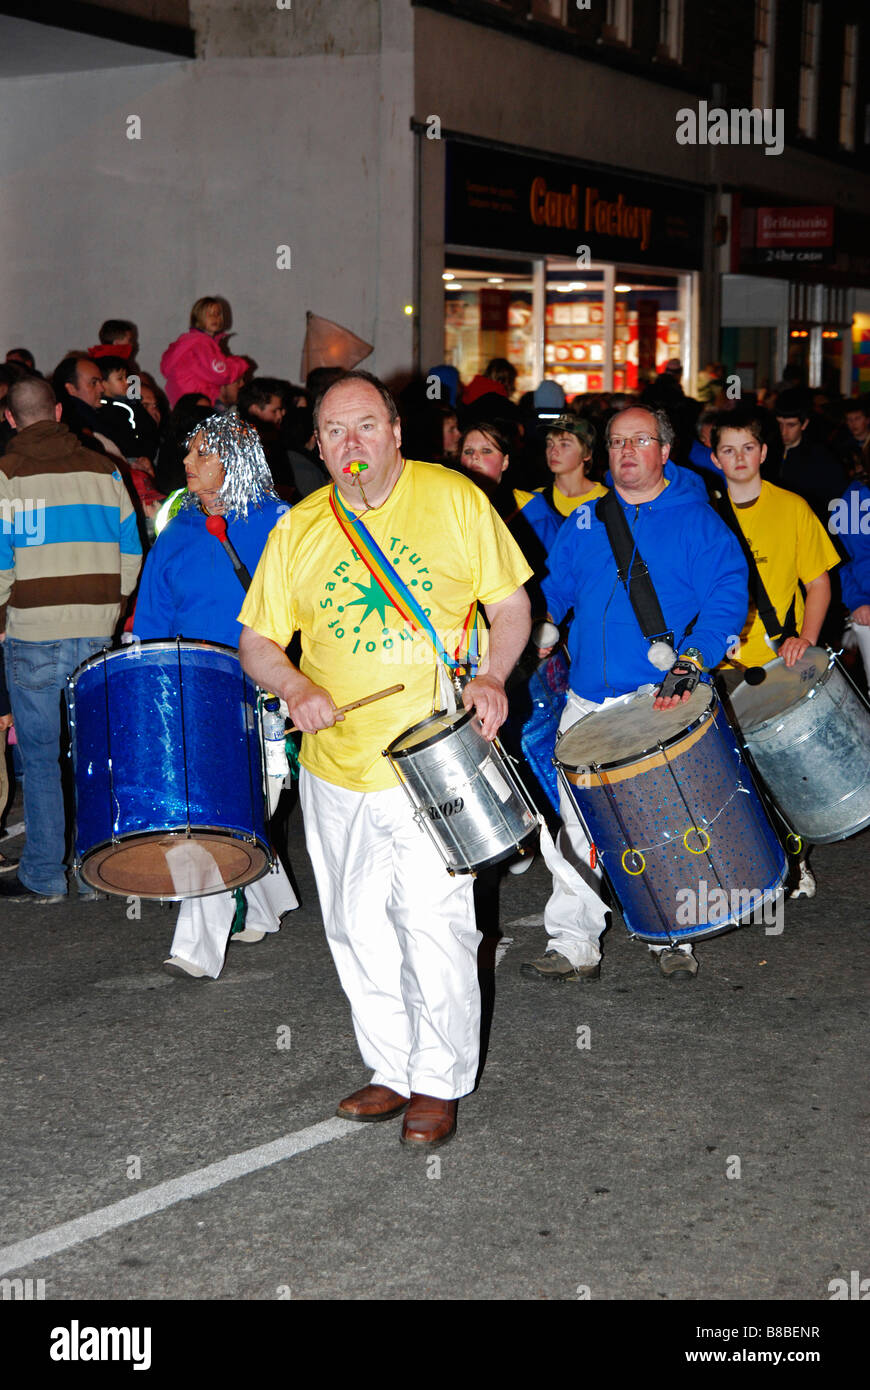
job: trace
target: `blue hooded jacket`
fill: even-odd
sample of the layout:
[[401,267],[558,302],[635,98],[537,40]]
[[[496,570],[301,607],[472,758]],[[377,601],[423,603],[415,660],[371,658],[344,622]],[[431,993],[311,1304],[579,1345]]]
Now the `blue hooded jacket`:
[[[180,636],[192,640],[206,640],[237,648],[242,626],[237,620],[245,593],[222,544],[206,530],[206,516],[200,509],[185,508],[177,513],[158,537],[144,564],[132,630],[142,641]],[[276,499],[266,499],[262,507],[250,506],[246,521],[234,515],[227,517],[227,538],[252,576],[272,528],[289,507]]]
[[[616,493],[649,572],[667,625],[674,633],[677,654],[691,646],[700,650],[707,668],[717,665],[745,622],[748,610],[748,570],[738,541],[705,500],[700,499],[684,470],[668,461],[663,472],[669,485],[654,500],[637,505],[627,503]],[[616,565],[604,525],[595,515],[595,503],[581,505],[561,529],[551,551],[543,587],[552,618],[559,623],[573,607],[574,615],[568,639],[571,690],[583,698],[598,702],[662,680],[663,674],[647,660],[648,644],[641,631],[624,587],[618,580]]]
[[558,514],[542,494],[536,492],[520,510],[520,515],[530,526],[545,551],[549,552],[563,524],[567,519]]
[[[850,558],[849,562],[842,565],[839,572],[841,581],[843,598],[851,612],[861,606],[870,603],[870,488],[864,480],[856,479],[843,495],[847,505],[850,521],[854,511],[859,523],[857,531],[848,528],[837,535]],[[857,495],[857,504],[853,505],[850,498],[853,493]]]

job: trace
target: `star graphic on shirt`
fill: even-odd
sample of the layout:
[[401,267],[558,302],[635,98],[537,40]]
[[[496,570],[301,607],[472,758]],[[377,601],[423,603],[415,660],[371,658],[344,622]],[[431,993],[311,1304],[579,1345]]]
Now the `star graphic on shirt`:
[[354,606],[364,606],[364,611],[359,620],[360,625],[373,613],[377,613],[382,626],[386,626],[386,609],[393,606],[373,576],[370,576],[368,587],[353,581],[352,585],[360,591],[361,597],[346,604],[347,609]]

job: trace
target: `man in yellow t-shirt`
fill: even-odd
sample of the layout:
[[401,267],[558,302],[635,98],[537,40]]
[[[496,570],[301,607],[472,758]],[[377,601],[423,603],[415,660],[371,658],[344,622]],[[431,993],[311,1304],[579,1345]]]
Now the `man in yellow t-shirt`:
[[[759,418],[735,413],[722,416],[710,433],[714,462],[727,478],[729,501],[753,556],[765,592],[776,613],[780,634],[770,637],[755,604],[751,601],[746,625],[720,668],[726,689],[733,689],[748,668],[763,666],[780,657],[791,668],[817,640],[830,602],[831,586],[828,571],[839,563],[839,556],[822,524],[803,497],[762,480],[759,472],[767,454]],[[799,880],[790,897],[814,896],[815,881],[803,854],[799,867]],[[807,592],[805,601],[800,586]]]
[[[470,876],[448,874],[381,751],[436,707],[436,664],[432,646],[423,634],[411,632],[338,524],[326,487],[304,499],[273,529],[241,613],[240,659],[255,681],[285,698],[293,721],[302,731],[300,797],[327,936],[351,1008],[360,1051],[374,1073],[369,1084],[340,1103],[337,1114],[358,1121],[386,1120],[406,1110],[402,1142],[430,1149],[447,1141],[455,1131],[457,1100],[475,1086],[479,1041],[478,944]],[[492,739],[508,714],[504,683],[529,638],[529,605],[523,586],[531,571],[503,524],[473,481],[438,466],[403,460],[396,406],[383,384],[365,372],[351,372],[329,387],[314,409],[318,445],[339,500],[356,515],[428,615],[445,649],[455,652],[474,601],[482,603],[489,623],[488,644],[479,673],[462,691],[465,708],[475,707],[484,735]],[[338,707],[400,681],[403,693],[340,716]],[[297,670],[284,653],[295,631],[301,634],[302,656]]]

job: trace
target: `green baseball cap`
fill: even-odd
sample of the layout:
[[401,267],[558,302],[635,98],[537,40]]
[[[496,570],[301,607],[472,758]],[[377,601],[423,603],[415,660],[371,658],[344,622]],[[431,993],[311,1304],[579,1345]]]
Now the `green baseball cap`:
[[545,423],[544,428],[546,435],[553,432],[566,433],[571,433],[592,452],[595,448],[597,437],[595,427],[587,420],[572,414],[563,414]]

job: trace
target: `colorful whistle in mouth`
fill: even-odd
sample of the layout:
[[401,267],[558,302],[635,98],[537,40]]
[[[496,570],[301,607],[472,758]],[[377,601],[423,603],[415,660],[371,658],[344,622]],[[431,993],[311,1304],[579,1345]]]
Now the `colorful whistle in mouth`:
[[349,474],[353,477],[357,477],[361,471],[367,471],[368,465],[360,460],[354,460],[344,467],[343,472]]

